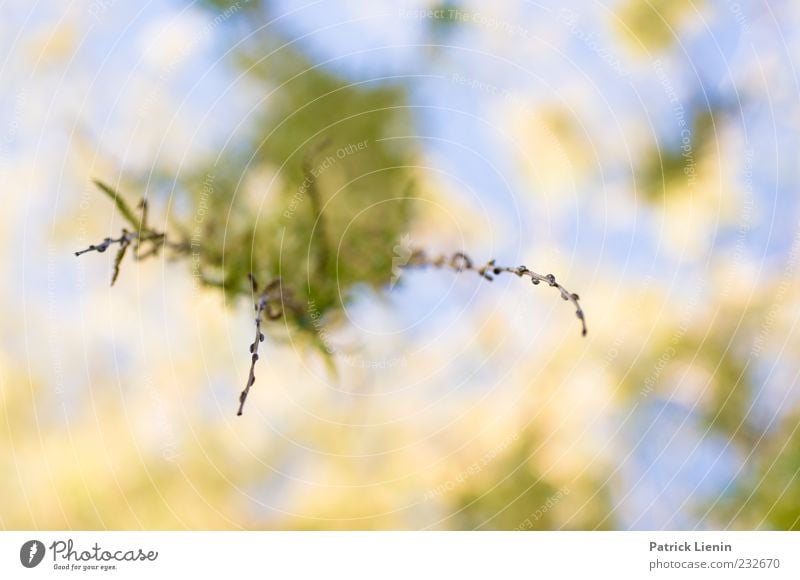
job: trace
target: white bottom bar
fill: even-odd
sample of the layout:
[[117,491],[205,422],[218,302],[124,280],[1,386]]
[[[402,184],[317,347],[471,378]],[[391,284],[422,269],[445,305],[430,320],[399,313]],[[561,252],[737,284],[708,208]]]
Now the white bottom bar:
[[[601,577],[626,578],[800,578],[800,534],[783,532],[7,532],[0,534],[0,578],[86,577],[105,578],[179,577],[187,573],[200,573],[202,578],[237,577],[309,578],[313,577],[358,579],[475,578]],[[23,559],[30,565],[38,559],[36,567],[26,568]]]

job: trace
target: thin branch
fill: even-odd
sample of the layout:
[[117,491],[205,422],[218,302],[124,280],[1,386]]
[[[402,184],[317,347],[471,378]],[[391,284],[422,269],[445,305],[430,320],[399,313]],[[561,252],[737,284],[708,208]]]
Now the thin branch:
[[[185,253],[191,248],[190,244],[183,242],[175,242],[168,240],[165,233],[150,230],[139,234],[123,229],[121,237],[114,239],[110,238],[106,238],[99,244],[93,244],[82,250],[74,252],[76,257],[88,252],[95,251],[102,253],[111,245],[116,243],[127,244],[134,240],[138,240],[143,243],[146,242],[152,242],[158,247],[166,247],[178,253]],[[139,259],[149,257],[153,252],[151,248],[146,254],[142,254],[138,256]]]
[[92,251],[96,251],[102,254],[111,245],[117,243],[129,243],[137,235],[133,232],[128,232],[124,230],[121,237],[116,239],[106,238],[99,244],[91,244],[88,248],[75,252],[75,257]]
[[[283,309],[284,297],[282,290],[280,278],[275,278],[267,284],[257,298],[255,305],[255,339],[250,346],[251,360],[247,382],[239,397],[239,407],[236,416],[241,416],[249,392],[255,381],[255,365],[259,358],[259,344],[264,341],[264,335],[261,330],[264,317],[270,320],[275,320],[283,317]],[[258,284],[253,274],[248,274],[254,295],[258,293]]]
[[[93,251],[103,254],[112,244],[121,244],[115,259],[114,268],[111,285],[115,282],[119,274],[119,268],[128,246],[135,241],[134,248],[134,258],[138,261],[157,254],[164,246],[179,254],[187,254],[191,246],[185,242],[175,242],[168,240],[165,233],[149,230],[138,233],[127,230],[123,228],[120,237],[116,238],[107,237],[100,244],[93,244],[82,250],[74,252],[75,257]],[[145,253],[140,253],[141,247],[146,241],[152,245]]]
[[586,336],[587,330],[585,315],[580,305],[578,294],[571,293],[558,283],[553,274],[542,275],[535,272],[523,265],[516,267],[497,266],[494,259],[488,261],[482,266],[477,266],[468,255],[462,252],[457,252],[449,256],[443,254],[434,258],[427,255],[424,250],[414,249],[403,268],[423,267],[447,268],[458,272],[465,271],[473,271],[488,281],[493,281],[494,277],[506,272],[515,274],[519,277],[525,276],[530,277],[534,285],[544,282],[550,286],[558,289],[562,298],[566,301],[570,301],[576,308],[576,316],[580,320],[582,328],[582,336]]
[[[114,201],[123,218],[135,228],[133,232],[123,228],[120,238],[114,238],[106,237],[100,244],[92,244],[88,248],[75,252],[76,257],[93,250],[103,254],[112,244],[119,244],[120,247],[115,257],[111,285],[113,286],[119,275],[121,263],[126,254],[128,246],[133,243],[133,251],[134,257],[137,261],[158,254],[163,247],[169,248],[177,254],[189,254],[191,247],[188,241],[176,242],[167,239],[167,233],[150,228],[148,224],[148,204],[146,199],[142,199],[137,206],[141,214],[139,218],[115,189],[98,180],[93,180],[96,186]],[[149,243],[151,247],[142,253],[142,248],[145,243]]]

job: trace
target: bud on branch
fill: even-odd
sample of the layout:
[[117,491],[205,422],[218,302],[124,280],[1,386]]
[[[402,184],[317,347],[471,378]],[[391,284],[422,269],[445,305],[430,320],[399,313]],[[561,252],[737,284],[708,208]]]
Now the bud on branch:
[[[167,247],[180,254],[188,253],[190,247],[188,243],[184,242],[179,243],[168,240],[166,233],[150,228],[147,224],[147,202],[143,199],[138,205],[141,215],[137,218],[134,212],[117,191],[102,182],[95,180],[96,186],[114,201],[124,219],[133,227],[134,232],[123,228],[119,238],[106,237],[101,243],[91,245],[87,248],[75,252],[75,256],[79,256],[85,253],[95,251],[103,254],[112,244],[119,244],[119,248],[115,257],[111,285],[113,286],[118,277],[121,263],[129,246],[134,243],[134,259],[139,260],[158,254],[162,247]],[[146,251],[142,252],[144,245],[149,246]]]
[[476,266],[472,259],[463,252],[457,252],[449,256],[443,254],[433,258],[428,256],[423,249],[414,249],[411,254],[406,264],[402,268],[424,267],[447,268],[458,272],[465,271],[474,271],[488,281],[493,281],[494,277],[506,272],[515,274],[519,277],[525,276],[530,277],[534,285],[544,282],[550,286],[558,289],[563,300],[572,302],[576,309],[576,316],[581,321],[582,331],[582,336],[586,336],[587,330],[584,313],[580,306],[578,294],[571,293],[558,283],[553,274],[542,275],[535,272],[523,265],[516,267],[497,266],[494,259],[490,260],[480,267]]

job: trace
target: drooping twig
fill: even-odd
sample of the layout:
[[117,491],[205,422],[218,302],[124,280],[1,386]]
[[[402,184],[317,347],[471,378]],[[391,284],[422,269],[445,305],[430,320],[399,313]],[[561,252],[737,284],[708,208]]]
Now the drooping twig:
[[[525,266],[511,267],[498,266],[493,259],[479,267],[464,252],[457,252],[449,256],[444,254],[431,258],[422,249],[414,249],[403,268],[424,267],[448,268],[458,272],[465,271],[473,271],[488,281],[493,281],[494,277],[506,272],[515,274],[519,277],[528,276],[534,285],[544,282],[550,286],[558,289],[562,298],[573,303],[576,309],[576,315],[581,322],[583,337],[588,333],[584,313],[581,308],[578,295],[570,292],[557,282],[553,274],[544,275],[536,273]],[[264,339],[262,328],[264,318],[274,320],[283,316],[284,308],[289,308],[300,314],[300,309],[292,301],[288,292],[282,288],[280,278],[273,279],[259,294],[258,285],[253,275],[248,274],[253,293],[256,297],[255,308],[255,340],[250,346],[251,362],[246,385],[239,397],[239,407],[237,415],[242,415],[244,405],[250,390],[255,381],[255,365],[259,358],[259,345]]]
[[248,274],[254,294],[258,294],[255,304],[255,325],[256,329],[254,342],[250,345],[251,361],[246,385],[240,394],[237,416],[242,416],[243,408],[250,390],[255,381],[255,365],[259,358],[259,344],[265,340],[261,329],[264,317],[270,320],[280,319],[283,314],[284,297],[282,292],[281,279],[276,278],[269,282],[259,294],[257,281],[252,274]]
[[428,256],[424,250],[414,248],[406,264],[401,266],[405,268],[422,267],[448,268],[458,272],[465,271],[473,271],[488,281],[493,281],[494,277],[505,272],[516,274],[519,278],[525,276],[530,277],[534,285],[544,282],[550,286],[558,289],[563,300],[572,302],[576,309],[576,316],[580,320],[582,328],[582,336],[586,336],[587,328],[584,313],[579,302],[579,296],[566,290],[562,285],[557,282],[553,274],[542,275],[535,272],[523,265],[516,267],[498,266],[493,259],[480,266],[476,265],[469,256],[462,252],[457,252],[449,256],[444,254],[434,257]]

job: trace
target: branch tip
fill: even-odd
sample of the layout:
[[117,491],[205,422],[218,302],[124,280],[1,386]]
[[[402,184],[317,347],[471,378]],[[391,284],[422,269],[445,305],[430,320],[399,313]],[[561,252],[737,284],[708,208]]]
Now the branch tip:
[[533,285],[538,285],[542,282],[546,282],[550,286],[558,289],[563,300],[572,302],[576,309],[576,316],[581,322],[581,335],[586,336],[588,332],[585,320],[585,316],[579,302],[580,298],[578,294],[570,292],[557,282],[554,274],[541,275],[529,269],[524,264],[517,267],[505,267],[496,265],[496,260],[492,259],[479,268],[475,267],[473,262],[469,256],[462,252],[455,252],[449,257],[443,254],[431,259],[422,249],[413,249],[407,264],[401,267],[407,268],[418,267],[431,267],[442,268],[447,264],[452,270],[459,272],[470,270],[474,271],[483,278],[489,281],[493,281],[493,277],[487,273],[490,271],[496,276],[504,272],[516,274],[518,277],[529,276]]

